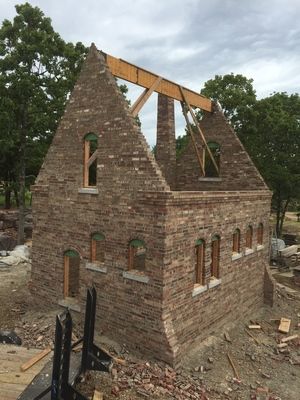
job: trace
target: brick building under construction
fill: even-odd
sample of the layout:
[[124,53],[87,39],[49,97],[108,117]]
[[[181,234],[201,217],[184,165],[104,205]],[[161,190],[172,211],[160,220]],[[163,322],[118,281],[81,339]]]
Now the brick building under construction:
[[[267,267],[269,240],[269,215],[271,194],[219,107],[198,94],[123,61],[101,53],[92,45],[33,189],[33,213],[34,221],[32,265],[32,288],[36,296],[83,312],[87,286],[95,285],[98,297],[97,314],[99,328],[107,335],[174,365],[178,365],[183,354],[197,342],[218,331],[224,324],[231,322],[261,306],[265,298],[272,293]],[[153,91],[158,92],[157,142],[155,158],[151,152],[134,116]],[[174,120],[174,99],[181,101],[190,134],[187,146],[177,159]],[[130,108],[117,86],[115,76],[140,84],[146,88],[136,103]],[[203,109],[203,117],[200,123],[193,126],[188,122],[195,106]]]

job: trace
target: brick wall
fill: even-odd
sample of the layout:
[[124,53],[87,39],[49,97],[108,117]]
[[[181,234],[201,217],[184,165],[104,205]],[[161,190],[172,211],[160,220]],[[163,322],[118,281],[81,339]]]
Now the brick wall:
[[[222,143],[222,161],[225,167],[221,184],[201,192],[196,173],[192,173],[193,159],[185,153],[187,165],[178,164],[178,188],[186,191],[172,192],[168,184],[174,177],[166,170],[166,155],[173,157],[174,144],[171,101],[161,97],[160,108],[166,110],[171,123],[166,125],[162,114],[158,124],[161,143],[168,143],[168,149],[160,148],[162,172],[150,151],[101,55],[96,48],[92,46],[33,190],[33,208],[32,291],[38,297],[55,302],[63,299],[63,253],[72,248],[80,254],[79,293],[77,300],[83,311],[87,286],[95,285],[98,294],[97,315],[97,328],[109,336],[143,352],[177,365],[185,349],[219,328],[228,321],[232,321],[261,304],[263,299],[264,265],[267,259],[268,227],[270,195],[238,142],[231,141],[241,165],[241,174],[231,175],[232,168],[226,155],[226,139]],[[211,236],[218,233],[221,238],[220,284],[194,296],[195,240],[201,238],[206,240],[207,284],[210,277],[209,264]],[[254,231],[261,221],[265,228],[264,247],[257,251],[255,239],[253,253],[232,262],[231,257],[231,236],[235,228],[240,228],[242,235],[242,248],[245,249],[245,232],[248,224],[253,224]],[[91,190],[83,189],[83,138],[87,132],[94,132],[98,137],[97,186]],[[146,245],[146,271],[128,271],[128,244],[133,239],[141,239]],[[105,257],[101,267],[90,263],[91,234],[101,232],[105,237]],[[227,134],[228,126],[217,111],[211,118],[215,133],[220,128],[222,136]],[[191,173],[190,181],[186,173]]]
[[[219,143],[221,147],[220,164],[220,174],[219,179],[203,177],[191,139],[177,161],[177,171],[176,190],[199,190],[203,191],[208,190],[262,190],[267,188],[263,180],[240,141],[218,106],[214,104],[213,113],[204,112],[204,116],[200,124],[202,130],[207,141],[213,141]],[[195,132],[195,137],[200,154],[203,155],[204,149],[199,133]]]
[[175,132],[174,109],[174,100],[164,95],[158,94],[157,117],[157,131],[156,154],[156,160],[166,180],[172,189],[175,187],[176,161],[176,143]]

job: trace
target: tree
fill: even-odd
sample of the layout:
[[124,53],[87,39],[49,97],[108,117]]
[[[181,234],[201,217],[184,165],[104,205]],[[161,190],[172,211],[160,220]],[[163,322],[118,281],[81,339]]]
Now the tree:
[[273,193],[272,206],[276,214],[276,228],[277,236],[281,237],[286,210],[293,199],[300,199],[300,98],[298,94],[274,93],[274,94],[257,102],[254,107],[255,121],[252,134],[248,137],[247,148],[254,161]]
[[8,184],[17,180],[19,194],[19,221],[18,242],[23,243],[24,237],[25,178],[28,168],[35,171],[39,167],[47,146],[50,142],[59,120],[63,112],[67,97],[72,88],[87,50],[81,43],[73,44],[64,42],[51,26],[51,20],[45,17],[42,11],[38,8],[26,3],[16,6],[17,14],[13,21],[4,20],[0,32],[0,92],[1,98],[0,127],[1,169],[1,179]]
[[210,79],[204,84],[204,88],[201,90],[201,94],[211,99],[219,102],[225,115],[231,123],[238,135],[242,136],[243,128],[253,119],[253,107],[256,102],[256,94],[252,84],[253,80],[239,74],[235,75],[232,73],[222,76],[216,75],[214,79]]

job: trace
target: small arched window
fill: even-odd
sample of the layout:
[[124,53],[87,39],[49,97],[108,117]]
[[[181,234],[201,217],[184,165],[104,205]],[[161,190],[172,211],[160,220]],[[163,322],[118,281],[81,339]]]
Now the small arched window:
[[220,237],[217,235],[216,235],[212,237],[211,252],[211,277],[218,278],[220,277],[220,273],[219,269],[220,265]]
[[195,250],[196,254],[195,275],[195,284],[204,285],[205,285],[205,241],[201,239],[196,240]]
[[205,177],[218,177],[220,174],[220,159],[221,147],[219,143],[210,141],[211,142],[207,142],[207,145],[214,159],[218,169],[216,169],[216,167],[207,149],[205,147],[204,154],[204,163]]
[[261,222],[258,226],[257,231],[257,244],[259,245],[263,245],[263,225]]
[[247,228],[246,235],[246,248],[251,249],[252,249],[253,243],[253,229],[251,225],[250,224]]
[[79,253],[74,250],[67,250],[64,254],[64,298],[68,297],[75,298],[79,295],[79,285],[80,263],[80,258]]
[[97,180],[97,150],[98,136],[93,133],[88,133],[84,138],[84,174],[83,179],[84,183],[84,187],[92,187],[96,186]]
[[232,253],[240,253],[240,243],[241,237],[240,230],[238,229],[236,229],[233,234],[232,239]]
[[91,242],[91,262],[95,264],[100,264],[104,263],[105,259],[105,236],[101,233],[95,233],[92,235]]
[[141,240],[137,239],[133,239],[129,244],[128,266],[129,271],[130,270],[136,270],[145,271],[146,267],[146,248],[145,243]]

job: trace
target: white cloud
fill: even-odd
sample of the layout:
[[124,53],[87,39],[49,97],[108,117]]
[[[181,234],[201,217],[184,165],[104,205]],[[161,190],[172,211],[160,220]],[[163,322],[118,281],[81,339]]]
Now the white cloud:
[[[31,0],[31,4],[40,7],[46,16],[51,17],[54,28],[67,41],[82,41],[86,46],[94,41],[98,48],[117,57],[125,59],[190,88],[198,92],[206,80],[213,78],[215,74],[240,73],[254,80],[254,86],[259,96],[266,96],[274,91],[300,92],[299,68],[300,28],[299,22],[300,8],[300,0],[254,0],[250,1],[232,0],[166,0],[162,1],[144,0],[113,0],[109,2],[102,0],[86,0],[82,2],[74,0]],[[155,142],[156,119],[156,101],[154,97],[145,105],[141,115],[143,130],[151,144]],[[15,13],[14,8],[15,0],[0,0],[0,22],[5,18],[12,19]],[[182,133],[184,125],[178,109],[178,134]],[[130,89],[132,101],[136,98],[140,89]]]

